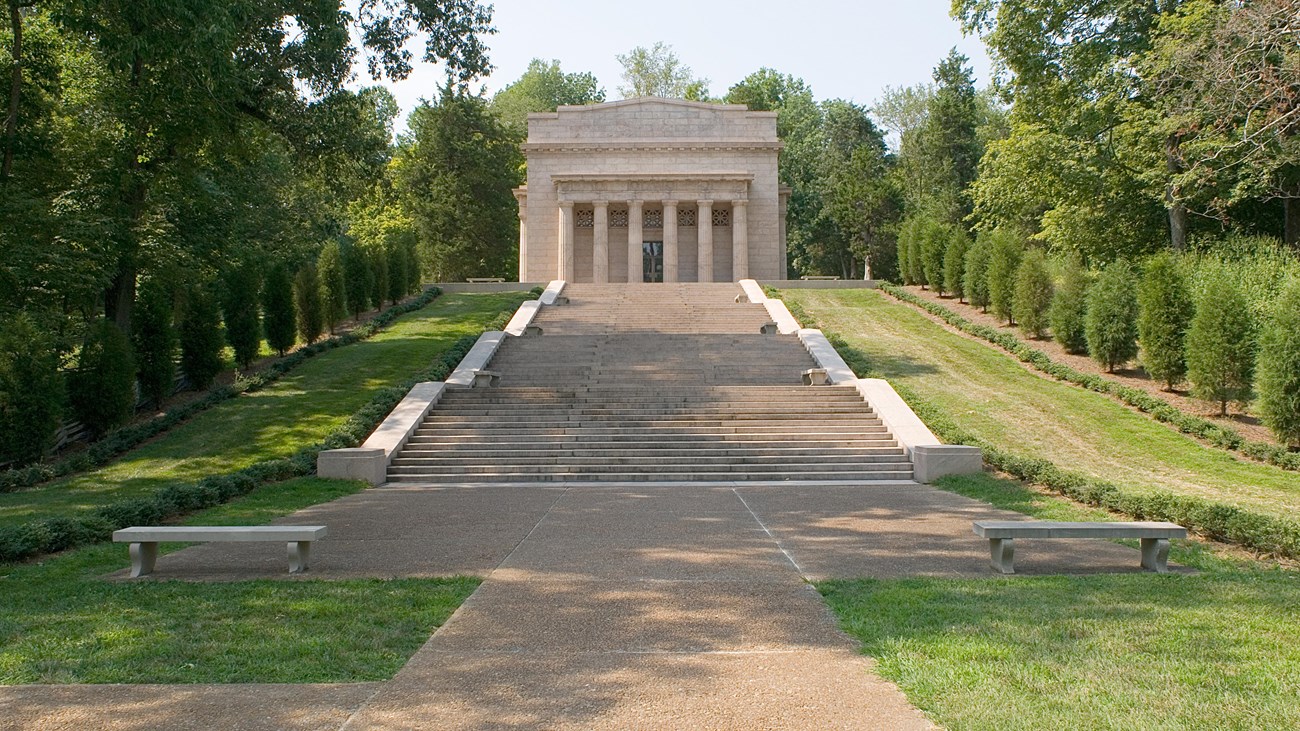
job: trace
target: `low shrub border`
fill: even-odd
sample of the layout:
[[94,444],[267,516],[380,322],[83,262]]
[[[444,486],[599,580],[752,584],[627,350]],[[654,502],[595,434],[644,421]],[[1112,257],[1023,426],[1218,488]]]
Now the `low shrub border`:
[[1292,452],[1281,446],[1246,439],[1234,430],[1185,412],[1169,403],[1142,390],[1120,384],[1100,376],[1081,372],[1052,360],[1047,354],[1026,344],[1014,335],[972,322],[946,307],[920,298],[895,284],[881,284],[882,290],[899,300],[923,309],[963,332],[985,340],[1001,348],[1035,369],[1060,380],[1117,398],[1122,402],[1213,446],[1236,452],[1253,459],[1287,470],[1300,470],[1300,453]]
[[[322,451],[357,446],[390,413],[416,382],[445,379],[477,341],[478,334],[462,337],[430,367],[399,385],[382,389],[364,406],[318,444],[306,447],[289,457],[263,461],[229,474],[206,477],[195,482],[164,487],[147,497],[125,499],[77,516],[49,518],[0,529],[0,562],[12,562],[38,555],[108,540],[114,530],[132,525],[149,525],[190,512],[214,506],[245,494],[262,485],[314,473],[317,454]],[[499,315],[483,331],[502,329],[512,314],[512,310]]]
[[0,472],[0,493],[11,492],[101,466],[151,438],[181,423],[196,414],[243,393],[252,393],[267,387],[307,360],[321,353],[368,339],[402,315],[424,308],[441,295],[440,288],[432,287],[413,299],[392,307],[347,333],[325,339],[299,349],[258,372],[245,376],[237,376],[234,383],[213,388],[200,399],[172,408],[159,417],[112,431],[83,451],[55,462],[30,465]]
[[[1163,520],[1177,523],[1208,538],[1234,543],[1264,554],[1300,560],[1300,522],[1279,518],[1192,496],[1184,496],[1164,491],[1139,492],[1102,480],[1063,470],[1048,460],[1016,455],[993,446],[963,431],[947,414],[927,402],[907,386],[891,382],[896,391],[933,432],[946,443],[976,446],[982,450],[985,464],[1025,482],[1038,485],[1079,502],[1142,520]],[[828,339],[859,377],[884,377],[874,370],[866,356],[836,334],[825,332]],[[792,308],[800,322],[815,322],[803,308]]]

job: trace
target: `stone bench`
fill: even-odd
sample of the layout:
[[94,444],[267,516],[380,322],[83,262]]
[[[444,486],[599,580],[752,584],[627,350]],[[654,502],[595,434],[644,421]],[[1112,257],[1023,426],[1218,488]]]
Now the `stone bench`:
[[500,277],[471,277],[466,279],[468,283],[501,283],[505,282],[505,279]]
[[801,280],[808,281],[837,281],[841,279],[841,276],[827,275],[805,275],[801,276]]
[[1138,538],[1141,542],[1141,566],[1158,573],[1166,573],[1170,539],[1187,537],[1186,528],[1167,522],[1066,522],[1044,521],[975,521],[973,525],[974,533],[989,540],[991,565],[1005,575],[1014,573],[1014,538]]
[[802,381],[804,385],[812,386],[829,385],[829,377],[826,368],[813,368],[802,371]]
[[302,573],[308,569],[311,542],[327,535],[327,526],[276,526],[185,526],[131,527],[113,531],[113,542],[130,542],[129,551],[132,563],[131,577],[136,578],[151,573],[154,569],[158,553],[158,542],[245,542],[286,541],[287,545],[290,574]]
[[480,369],[473,372],[473,377],[472,388],[482,388],[496,386],[500,380],[500,373],[493,371]]

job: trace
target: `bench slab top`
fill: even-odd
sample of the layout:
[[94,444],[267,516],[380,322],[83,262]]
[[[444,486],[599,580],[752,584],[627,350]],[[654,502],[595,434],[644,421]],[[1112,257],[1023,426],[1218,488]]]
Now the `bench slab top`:
[[977,521],[973,523],[974,534],[988,538],[1186,538],[1187,532],[1185,528],[1169,522],[1072,522],[1050,521]]
[[327,526],[309,526],[271,525],[267,526],[179,526],[131,527],[113,531],[113,542],[159,542],[164,541],[189,542],[309,541],[319,539],[327,535]]

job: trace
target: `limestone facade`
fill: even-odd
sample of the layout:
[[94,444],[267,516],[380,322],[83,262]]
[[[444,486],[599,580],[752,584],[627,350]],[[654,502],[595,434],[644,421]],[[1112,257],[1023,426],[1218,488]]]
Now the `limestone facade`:
[[743,105],[723,105],[656,98],[642,98],[585,106],[562,106],[555,113],[529,114],[529,135],[524,147],[528,171],[527,184],[516,190],[520,220],[520,281],[623,282],[723,282],[743,279],[778,280],[786,279],[785,215],[787,192],[780,187],[777,173],[778,141],[775,112],[753,112]]

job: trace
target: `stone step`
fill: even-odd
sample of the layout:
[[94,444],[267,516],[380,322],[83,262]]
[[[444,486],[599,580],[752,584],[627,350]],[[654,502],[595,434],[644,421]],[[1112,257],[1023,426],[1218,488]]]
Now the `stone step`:
[[887,433],[868,435],[848,434],[816,435],[801,438],[783,434],[759,437],[743,434],[713,435],[707,438],[691,435],[659,435],[652,441],[637,433],[624,435],[574,434],[537,434],[503,435],[498,439],[487,441],[478,433],[452,432],[445,435],[413,435],[404,449],[457,449],[464,445],[489,449],[502,449],[547,448],[560,445],[572,446],[577,445],[591,449],[606,449],[616,445],[654,445],[646,448],[663,449],[729,448],[747,448],[754,445],[786,447],[798,449],[863,448],[897,448],[897,442]]
[[409,466],[394,464],[388,468],[389,477],[418,475],[527,474],[603,474],[624,472],[659,473],[679,473],[702,472],[721,474],[734,474],[755,471],[774,473],[813,475],[828,472],[854,471],[861,473],[884,471],[896,471],[910,467],[910,463],[893,462],[842,464],[809,463],[727,464],[723,463],[698,466],[691,464],[654,463],[556,464],[511,464],[501,465],[489,463],[480,464],[430,465]]
[[459,433],[475,433],[481,438],[493,438],[498,435],[511,434],[582,433],[587,434],[637,434],[649,439],[669,437],[690,437],[701,438],[708,435],[737,434],[755,435],[759,434],[776,435],[794,439],[800,438],[804,431],[793,427],[806,427],[822,434],[887,434],[887,429],[882,425],[866,425],[849,422],[841,424],[815,421],[786,423],[776,426],[757,424],[702,424],[686,423],[669,425],[663,424],[594,424],[581,422],[534,425],[516,425],[509,422],[497,422],[477,424],[449,424],[427,423],[419,428],[411,438]]
[[[449,453],[445,455],[423,457],[404,453],[390,464],[390,468],[452,468],[460,466],[477,469],[482,466],[508,467],[558,465],[596,467],[601,468],[612,465],[641,465],[650,471],[665,463],[664,455],[627,455],[615,450],[595,456],[573,456],[568,454],[499,456],[489,460],[478,457]],[[729,456],[691,456],[688,464],[698,467],[714,465],[717,469],[761,466],[774,467],[798,461],[799,455],[754,455],[742,454]],[[854,465],[897,464],[904,461],[900,455],[828,455],[817,455],[816,464],[824,467],[834,465]]]
[[853,471],[801,473],[756,471],[742,472],[703,472],[690,470],[654,473],[637,472],[587,473],[557,473],[521,474],[506,472],[453,475],[389,475],[389,482],[424,484],[497,483],[597,482],[606,483],[635,482],[725,482],[762,481],[778,482],[808,480],[823,482],[860,482],[913,480],[910,464],[904,469],[885,471]]
[[663,458],[761,457],[776,456],[792,459],[820,456],[832,457],[841,456],[853,457],[902,456],[905,451],[900,447],[829,446],[825,445],[794,447],[788,446],[721,448],[711,445],[685,448],[679,445],[650,447],[625,443],[607,443],[602,446],[565,444],[542,445],[530,443],[521,443],[516,446],[496,445],[492,448],[484,448],[479,444],[461,445],[416,445],[403,450],[399,458],[434,458],[444,455],[458,457],[490,459],[518,456],[546,456],[597,457],[613,453],[623,456],[653,456]]

